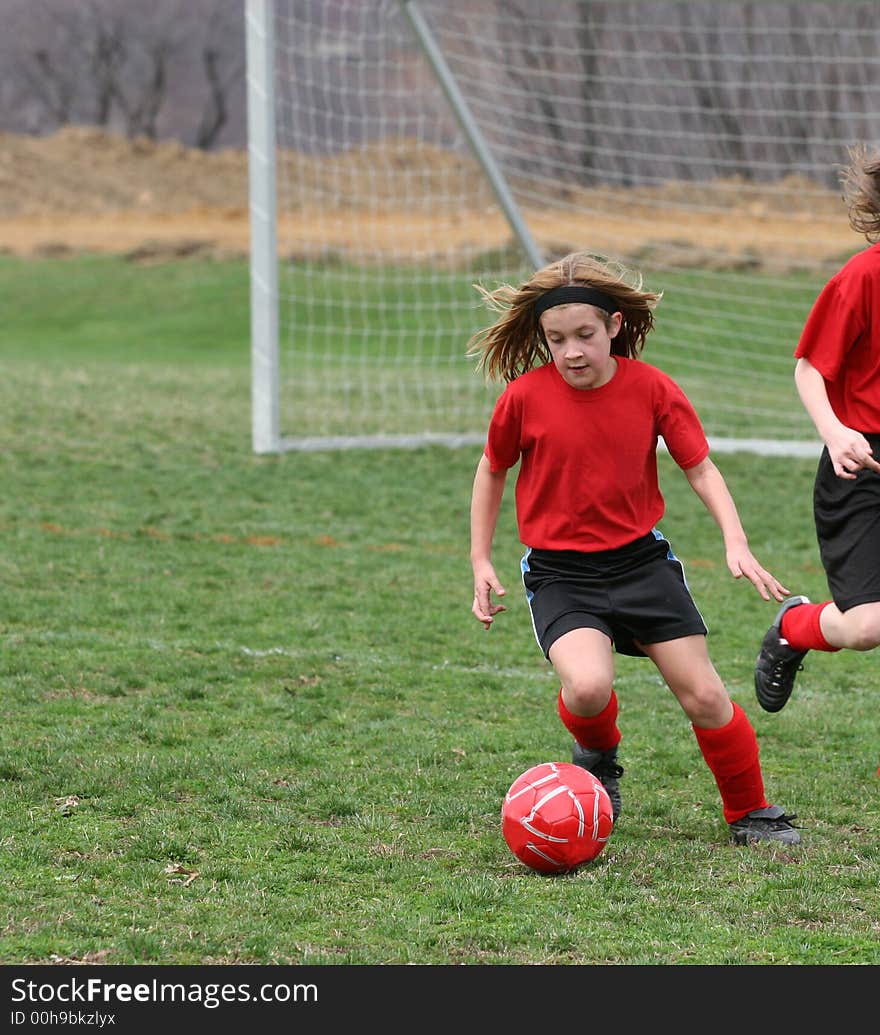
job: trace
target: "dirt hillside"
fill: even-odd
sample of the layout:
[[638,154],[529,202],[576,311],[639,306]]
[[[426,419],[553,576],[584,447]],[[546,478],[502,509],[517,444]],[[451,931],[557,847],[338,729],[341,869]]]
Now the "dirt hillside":
[[[242,151],[202,152],[171,142],[132,141],[88,128],[69,128],[45,138],[0,134],[0,253],[24,256],[103,252],[153,260],[196,254],[246,256],[250,238],[247,153]],[[806,254],[823,263],[855,250],[864,242],[849,230],[839,195],[790,178],[762,189],[732,181],[704,187],[696,205],[693,185],[671,184],[637,190],[567,192],[564,208],[524,210],[526,221],[539,241],[554,252],[592,242],[594,250],[643,257],[669,251],[675,263],[749,265],[802,263]],[[283,235],[295,254],[333,254],[358,261],[396,255],[402,241],[429,260],[439,255],[473,253],[477,226],[480,248],[504,246],[511,234],[473,164],[445,153],[415,155],[404,142],[383,145],[383,175],[369,172],[369,156],[362,152],[319,161],[287,156],[283,177],[299,192],[287,207]],[[413,182],[437,182],[428,202],[399,204]],[[345,205],[332,212],[326,197],[345,197]],[[443,196],[454,199],[446,209],[436,203]]]
[[174,142],[132,141],[91,129],[69,128],[45,138],[0,134],[0,251],[20,255],[102,252],[126,254],[142,249],[189,252],[198,249],[244,254],[248,248],[247,158],[245,153],[232,151],[210,153],[187,149]]

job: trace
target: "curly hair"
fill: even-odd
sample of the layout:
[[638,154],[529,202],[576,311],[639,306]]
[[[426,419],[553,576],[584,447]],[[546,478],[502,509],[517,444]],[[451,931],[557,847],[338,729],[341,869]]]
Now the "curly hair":
[[[566,285],[579,285],[599,290],[613,299],[622,317],[620,329],[612,342],[612,354],[636,359],[644,348],[646,336],[654,326],[654,310],[663,294],[642,290],[642,275],[616,262],[585,252],[574,252],[541,268],[519,287],[504,283],[493,290],[474,284],[487,308],[500,314],[494,323],[473,335],[468,343],[467,354],[479,356],[477,368],[484,371],[488,379],[511,381],[532,368],[550,361],[551,354],[535,311],[535,302],[549,290]],[[612,315],[603,313],[607,323]]]
[[855,231],[864,235],[869,242],[874,243],[880,240],[880,152],[871,153],[862,142],[849,148],[849,165],[843,169],[840,177],[844,200],[847,205],[850,224]]

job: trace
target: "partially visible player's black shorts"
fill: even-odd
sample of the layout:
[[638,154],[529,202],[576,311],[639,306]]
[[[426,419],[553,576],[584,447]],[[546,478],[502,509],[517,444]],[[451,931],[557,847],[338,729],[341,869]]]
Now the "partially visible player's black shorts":
[[[839,610],[844,611],[861,604],[880,601],[880,474],[864,469],[859,470],[854,480],[843,479],[835,475],[827,448],[823,448],[815,476],[813,499],[815,523],[820,556],[832,597]],[[880,457],[880,435],[866,435],[876,457]]]
[[707,629],[688,588],[681,563],[674,555],[668,542],[655,530],[630,544],[614,550],[589,552],[527,549],[521,561],[522,576],[536,639],[546,657],[554,641],[564,634],[578,628],[597,628],[611,639],[617,653],[640,657],[646,656],[636,643],[651,644],[698,634],[707,635]]

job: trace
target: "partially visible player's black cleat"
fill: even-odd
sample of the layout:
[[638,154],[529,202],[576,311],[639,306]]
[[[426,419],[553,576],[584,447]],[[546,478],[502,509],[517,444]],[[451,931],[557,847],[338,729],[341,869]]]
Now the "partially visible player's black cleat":
[[755,667],[755,689],[758,702],[765,711],[778,712],[785,706],[792,692],[796,675],[802,668],[802,662],[808,650],[794,650],[781,635],[781,625],[783,616],[790,608],[811,602],[806,596],[792,596],[783,601],[774,621],[764,637]]
[[783,809],[777,805],[753,811],[745,816],[729,824],[732,844],[745,845],[763,841],[773,841],[795,846],[801,842],[801,837],[793,825],[796,815],[786,815]]
[[572,762],[592,773],[600,782],[608,794],[612,805],[613,815],[613,822],[616,823],[621,810],[622,801],[619,786],[619,780],[625,770],[617,761],[617,746],[605,751],[584,748],[575,740],[572,755]]

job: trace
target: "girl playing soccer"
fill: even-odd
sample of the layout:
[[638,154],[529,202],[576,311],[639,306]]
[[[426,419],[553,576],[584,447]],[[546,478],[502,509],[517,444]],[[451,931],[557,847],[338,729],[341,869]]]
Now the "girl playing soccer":
[[651,658],[692,724],[697,744],[717,784],[733,842],[775,841],[796,845],[801,839],[789,815],[766,799],[755,731],[742,708],[731,700],[707,653],[705,624],[691,596],[680,563],[656,526],[664,512],[656,458],[659,436],[722,532],[728,568],[736,579],[746,576],[763,598],[781,601],[788,592],[752,555],[732,497],[712,459],[700,420],[682,390],[664,372],[639,360],[660,296],[645,290],[626,270],[579,252],[541,268],[525,284],[478,291],[498,318],[468,343],[488,377],[507,381],[491,416],[486,445],[475,474],[471,504],[471,558],[474,580],[473,614],[488,630],[504,606],[491,598],[505,595],[490,558],[507,472],[519,462],[515,493],[518,530],[523,545],[522,576],[536,639],[562,683],[557,702],[560,719],[574,738],[572,761],[593,772],[610,793],[616,821],[620,811],[618,702],[614,689],[614,652]]
[[755,669],[755,687],[759,704],[769,712],[779,712],[787,703],[803,659],[810,648],[832,653],[844,648],[865,652],[880,646],[880,543],[876,534],[880,512],[880,304],[880,152],[872,154],[862,145],[854,146],[841,178],[851,227],[873,244],[854,256],[829,280],[814,303],[795,351],[795,382],[801,401],[824,444],[815,476],[813,498],[814,518],[820,553],[832,599],[813,604],[804,595],[786,599],[762,642]]

